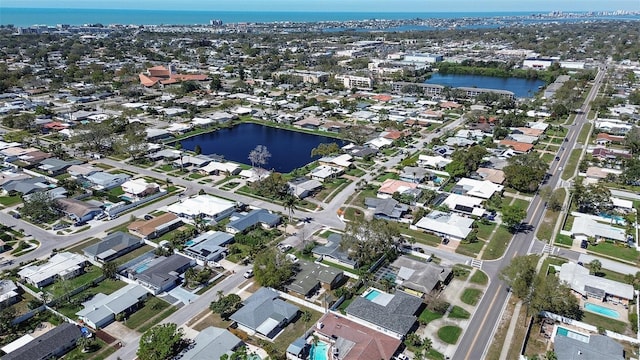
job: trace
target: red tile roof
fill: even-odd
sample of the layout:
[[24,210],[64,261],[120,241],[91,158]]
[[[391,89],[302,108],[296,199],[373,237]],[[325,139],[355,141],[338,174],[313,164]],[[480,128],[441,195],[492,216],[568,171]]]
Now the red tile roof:
[[525,153],[530,151],[534,146],[531,144],[525,143],[509,140],[502,140],[501,139],[500,144],[505,146],[510,147],[515,151]]
[[381,95],[376,95],[371,98],[373,99],[382,102],[387,102],[393,99],[393,97],[389,95],[383,94],[379,94]]
[[622,136],[619,136],[611,135],[607,133],[599,133],[596,139],[599,140],[605,140],[611,142],[621,143],[626,139]]

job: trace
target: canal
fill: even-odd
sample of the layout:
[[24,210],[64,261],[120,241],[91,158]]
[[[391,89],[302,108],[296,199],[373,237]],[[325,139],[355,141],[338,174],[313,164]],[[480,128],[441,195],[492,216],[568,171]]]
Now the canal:
[[181,141],[183,149],[194,151],[197,144],[202,148],[202,154],[215,154],[222,155],[225,159],[240,163],[249,164],[248,155],[257,145],[265,145],[272,155],[265,167],[267,169],[273,169],[278,172],[285,173],[305,165],[319,157],[311,157],[311,150],[322,143],[330,143],[335,142],[342,146],[343,142],[339,139],[276,128],[252,123],[243,123],[233,127],[221,129],[214,132],[198,135]]

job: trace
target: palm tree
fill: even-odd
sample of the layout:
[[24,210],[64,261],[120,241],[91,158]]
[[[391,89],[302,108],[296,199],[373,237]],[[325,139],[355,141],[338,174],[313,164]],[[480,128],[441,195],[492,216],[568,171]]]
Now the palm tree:
[[294,213],[294,209],[296,209],[298,202],[298,198],[291,194],[287,194],[284,198],[283,201],[283,205],[284,209],[288,211],[288,215],[289,223],[291,223],[292,219],[292,214]]
[[82,352],[85,353],[89,352],[93,344],[93,340],[84,336],[82,336],[77,340],[76,344],[80,347]]
[[305,310],[306,311],[303,311],[301,315],[301,319],[305,324],[305,329],[310,321],[311,321],[312,315],[309,311]]
[[431,349],[433,345],[432,340],[429,338],[425,337],[423,340],[422,345],[424,352],[429,352]]

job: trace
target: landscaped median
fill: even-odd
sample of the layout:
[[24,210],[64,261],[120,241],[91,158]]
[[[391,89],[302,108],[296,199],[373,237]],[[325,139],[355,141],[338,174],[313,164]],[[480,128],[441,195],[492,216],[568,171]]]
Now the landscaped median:
[[578,165],[582,151],[582,149],[575,149],[571,151],[571,154],[567,162],[561,177],[563,180],[567,180],[571,178],[574,174]]

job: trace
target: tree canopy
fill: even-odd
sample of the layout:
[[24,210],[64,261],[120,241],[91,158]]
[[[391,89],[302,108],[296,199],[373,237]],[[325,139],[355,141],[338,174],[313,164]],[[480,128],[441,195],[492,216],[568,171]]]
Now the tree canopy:
[[520,207],[513,205],[505,205],[502,209],[502,220],[507,226],[511,230],[517,229],[518,227],[526,217],[526,211]]
[[544,178],[549,166],[546,162],[539,157],[537,153],[533,152],[534,153],[523,154],[508,158],[509,165],[505,166],[503,170],[506,181],[510,186],[519,191],[529,192],[533,192]]
[[312,149],[311,151],[311,155],[312,157],[319,156],[326,156],[334,154],[336,154],[340,152],[340,148],[338,144],[334,142],[332,143],[322,143],[317,146],[317,147]]
[[596,214],[607,211],[612,207],[611,198],[611,193],[609,189],[602,184],[597,183],[595,184],[589,184],[585,186],[581,177],[574,182],[573,193],[574,200],[576,203],[580,212],[592,214]]
[[34,223],[47,223],[56,219],[57,219],[60,213],[58,204],[56,202],[47,192],[37,192],[24,199],[22,208],[20,209],[21,216],[31,219]]
[[399,229],[395,223],[391,223],[381,219],[374,219],[370,221],[359,219],[348,223],[340,245],[342,249],[348,251],[349,255],[361,266],[370,264],[376,261],[385,253],[392,249],[395,242],[400,236]]
[[139,360],[163,360],[170,359],[179,352],[183,345],[183,333],[182,329],[178,329],[176,324],[172,323],[168,323],[166,324],[156,325],[144,333],[140,339],[139,348],[136,354]]
[[223,319],[227,318],[240,308],[242,300],[237,294],[228,294],[226,296],[219,292],[218,296],[218,300],[211,302],[210,306],[210,310],[215,313],[219,314]]
[[253,269],[256,281],[262,286],[265,287],[280,288],[284,283],[290,279],[294,272],[294,264],[286,258],[284,254],[272,248],[268,248],[255,256]]
[[453,177],[467,176],[472,172],[477,170],[479,165],[482,161],[482,158],[489,152],[482,146],[476,145],[466,149],[460,149],[455,151],[452,155],[452,162],[446,166],[447,172]]

